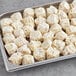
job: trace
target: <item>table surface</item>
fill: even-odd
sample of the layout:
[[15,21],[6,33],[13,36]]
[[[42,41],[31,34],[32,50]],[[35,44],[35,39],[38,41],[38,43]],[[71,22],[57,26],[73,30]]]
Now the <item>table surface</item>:
[[[23,70],[11,73],[6,72],[5,68],[1,54],[0,55],[0,76],[75,76],[76,74],[76,58],[74,58],[67,60],[62,61],[54,63],[52,63],[40,66],[32,68],[25,70]],[[0,0],[0,14],[5,12],[19,9],[22,9],[29,6],[35,5],[39,5],[48,3],[52,1],[58,1],[56,0]]]

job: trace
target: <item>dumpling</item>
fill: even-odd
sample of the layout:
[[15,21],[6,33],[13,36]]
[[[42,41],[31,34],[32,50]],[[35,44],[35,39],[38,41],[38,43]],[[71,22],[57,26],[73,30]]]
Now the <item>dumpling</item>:
[[45,60],[45,50],[44,50],[41,48],[37,48],[33,53],[33,55],[35,59],[35,60],[40,61]]
[[40,17],[46,17],[46,12],[44,8],[42,7],[38,7],[40,8],[35,8],[35,13],[36,17],[42,16]]
[[76,7],[75,7],[71,9],[68,14],[69,19],[74,18],[76,18]]
[[66,13],[62,10],[58,10],[58,14],[57,14],[59,18],[59,20],[63,19],[67,19],[68,17]]
[[37,26],[41,23],[42,23],[46,22],[46,18],[40,16],[36,18],[35,21],[36,26]]
[[17,50],[17,47],[15,43],[7,43],[6,45],[5,43],[5,48],[8,54],[10,55],[14,54]]
[[24,26],[23,25],[20,21],[15,21],[12,23],[12,27],[15,29],[20,29]]
[[34,61],[34,57],[31,55],[24,55],[23,58],[22,62],[23,66],[25,64],[32,64],[36,61]]
[[31,51],[35,51],[35,49],[40,47],[41,46],[41,42],[39,41],[35,41],[31,40],[29,44],[30,45],[28,45],[31,50]]
[[65,46],[65,42],[64,41],[55,39],[52,44],[53,46],[57,48],[60,52],[62,52]]
[[76,53],[76,49],[74,45],[71,43],[65,47],[62,53],[64,55],[66,55]]
[[51,5],[48,9],[47,7],[47,16],[51,15],[52,14],[57,14],[58,11],[57,8]]
[[45,50],[46,50],[52,45],[52,41],[48,39],[49,40],[44,40],[44,41],[41,45],[41,47]]
[[25,8],[23,13],[23,17],[31,16],[34,17],[34,9],[30,8]]
[[15,29],[14,32],[15,37],[19,37],[20,36],[25,37],[25,33],[24,33],[23,29]]
[[32,26],[26,25],[28,26],[24,26],[23,29],[24,32],[26,37],[29,37],[31,32],[34,31],[34,27]]
[[46,23],[40,23],[37,28],[37,30],[38,30],[43,34],[47,33],[49,30],[49,25]]
[[46,39],[53,40],[54,36],[54,32],[50,31],[50,32],[44,34],[43,36],[43,40],[48,40]]
[[76,40],[76,35],[72,34],[68,36],[67,37],[65,41],[65,42],[67,45],[71,43],[71,42],[75,44]]
[[54,38],[57,39],[62,40],[66,39],[67,35],[64,31],[61,31],[57,32]]
[[22,16],[20,12],[15,12],[17,13],[13,13],[11,16],[11,19],[14,21],[18,20],[19,21],[23,20],[22,19]]
[[70,6],[68,2],[64,1],[60,3],[59,6],[59,10],[63,10],[64,12],[68,13],[70,9]]
[[28,41],[23,37],[20,36],[18,37],[14,40],[14,43],[19,47],[20,47],[25,44],[27,45],[28,43]]
[[21,47],[17,49],[17,51],[22,53],[23,55],[27,54],[31,54],[31,50],[29,49],[27,45],[25,45],[21,46]]
[[30,34],[30,40],[42,40],[42,35],[40,31],[36,30],[37,31],[32,31]]
[[55,48],[49,47],[46,51],[46,55],[47,59],[49,59],[59,57],[60,53],[60,51]]
[[56,33],[62,30],[62,28],[59,24],[55,24],[50,27],[50,31],[54,32],[55,33]]
[[5,44],[12,42],[14,42],[15,38],[13,34],[11,33],[6,33],[8,34],[4,34],[3,39],[3,40]]
[[61,19],[60,22],[61,27],[65,30],[66,30],[66,28],[70,26],[70,22],[69,19]]
[[74,26],[70,25],[70,26],[66,28],[66,33],[69,34],[76,34],[76,26]]
[[57,24],[59,21],[58,16],[56,14],[52,14],[48,16],[47,19],[47,23],[51,25],[50,26],[54,24]]
[[2,27],[6,26],[11,25],[12,21],[10,18],[4,18],[0,21],[1,27]]
[[72,25],[76,26],[76,18],[72,18],[71,21],[71,25]]
[[13,31],[13,27],[9,26],[6,26],[2,28],[2,33],[4,34],[8,33],[12,33]]
[[21,64],[22,60],[22,54],[19,52],[13,54],[9,57],[9,61],[14,64],[19,65]]
[[32,16],[28,16],[24,18],[23,17],[23,22],[26,27],[26,25],[35,26],[34,22],[34,18]]

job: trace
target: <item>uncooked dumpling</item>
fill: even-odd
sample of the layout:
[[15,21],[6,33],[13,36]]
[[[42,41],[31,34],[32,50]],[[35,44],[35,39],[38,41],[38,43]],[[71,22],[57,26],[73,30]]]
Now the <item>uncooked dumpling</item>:
[[41,17],[46,17],[46,12],[44,8],[42,7],[38,7],[40,8],[35,8],[35,13],[36,17],[43,16]]
[[23,57],[22,64],[32,64],[36,61],[34,61],[34,57],[31,55],[24,55]]
[[14,64],[19,65],[22,63],[22,54],[19,52],[13,54],[9,57],[9,61]]

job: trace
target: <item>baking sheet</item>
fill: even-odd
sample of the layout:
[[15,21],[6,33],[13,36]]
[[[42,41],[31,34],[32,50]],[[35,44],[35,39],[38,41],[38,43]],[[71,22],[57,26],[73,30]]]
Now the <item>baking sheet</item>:
[[[40,65],[54,62],[62,60],[71,58],[76,57],[76,54],[73,54],[59,57],[55,58],[42,61],[38,62],[33,63],[35,64],[22,65],[15,65],[11,63],[8,61],[8,57],[4,47],[4,44],[2,40],[2,36],[1,27],[0,30],[0,46],[3,58],[6,69],[8,72],[11,72],[19,70],[28,68]],[[9,17],[12,13],[17,12],[17,11],[13,11],[15,12],[11,12],[3,14],[0,15],[0,19],[7,17]],[[46,8],[47,7],[51,4],[51,5],[55,5],[57,7],[60,2],[61,1],[57,1],[57,2],[52,3],[54,2],[44,5],[40,5]],[[33,8],[37,7],[41,7],[39,6],[32,6]],[[73,0],[68,0],[68,2],[71,2]],[[18,10],[18,11],[23,12],[23,10]]]

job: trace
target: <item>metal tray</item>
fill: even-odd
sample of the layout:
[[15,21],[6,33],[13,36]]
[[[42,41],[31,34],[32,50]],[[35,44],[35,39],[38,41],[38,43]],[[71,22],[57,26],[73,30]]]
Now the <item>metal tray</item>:
[[[0,29],[0,47],[2,54],[5,66],[7,71],[9,72],[13,72],[19,70],[28,68],[41,65],[44,64],[50,63],[62,60],[71,58],[76,57],[76,54],[66,55],[68,56],[63,56],[55,58],[42,61],[38,62],[33,63],[35,64],[22,65],[15,65],[9,62],[8,60],[8,56],[5,50],[3,41],[2,40],[2,36],[1,27]],[[58,5],[61,1],[55,1],[57,2],[48,3],[50,4],[40,5],[46,8],[47,7],[50,5],[53,5],[57,7]],[[10,13],[7,13],[0,15],[0,20],[3,18],[8,17],[13,13],[15,12],[8,12]],[[70,2],[74,0],[66,0],[70,3]],[[41,6],[35,6],[31,8],[39,7]],[[22,10],[17,10],[20,11],[22,14],[23,10]],[[16,12],[18,11],[14,11]]]

